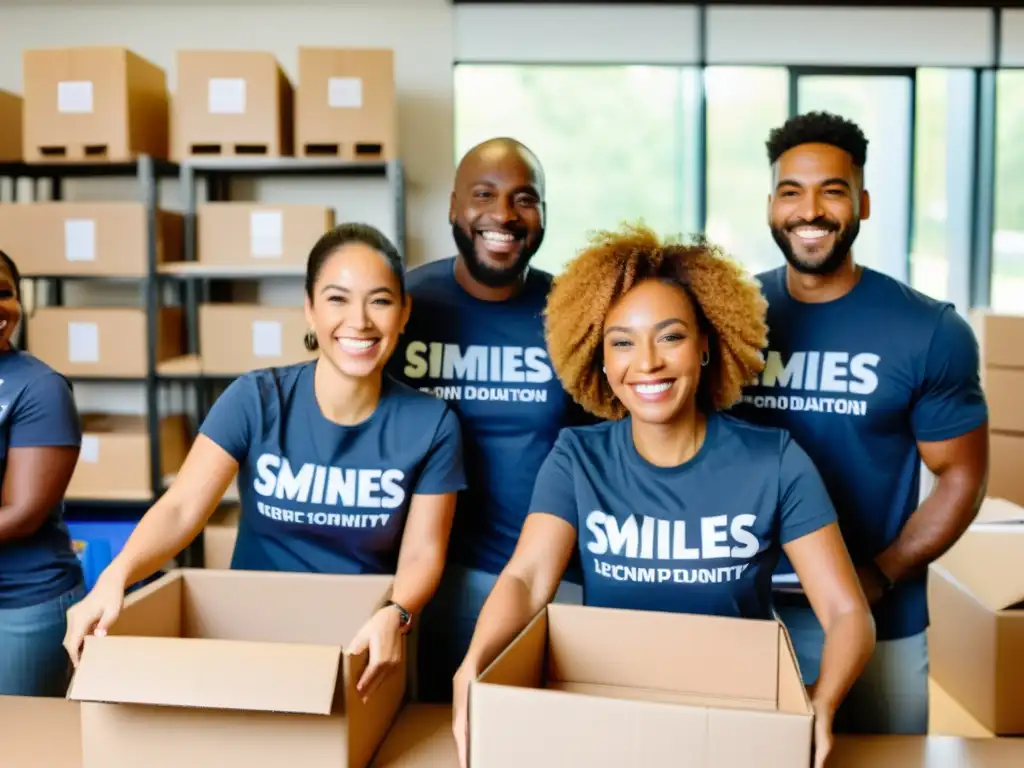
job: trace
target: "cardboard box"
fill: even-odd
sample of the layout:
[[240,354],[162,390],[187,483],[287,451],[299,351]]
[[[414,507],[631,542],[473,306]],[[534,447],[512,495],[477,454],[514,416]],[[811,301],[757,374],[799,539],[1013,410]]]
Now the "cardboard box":
[[1001,368],[1024,368],[1024,315],[999,314],[987,309],[974,309],[969,312],[969,319],[979,344],[982,366]]
[[142,153],[165,159],[168,154],[169,95],[164,70],[127,49],[119,47],[86,47],[44,50],[26,50],[23,55],[24,101],[24,126],[23,147],[25,162],[86,161],[131,161]]
[[83,768],[138,768],[142,754],[146,768],[196,768],[312,766],[367,767],[394,720],[405,692],[406,670],[403,664],[386,679],[365,704],[354,688],[368,661],[368,654],[352,655],[345,649],[362,626],[390,595],[391,577],[178,569],[128,596],[121,614],[106,637],[88,636],[67,696],[82,703]]
[[239,266],[257,269],[268,267],[292,266],[304,272],[309,252],[320,237],[334,226],[335,216],[332,209],[321,206],[297,204],[275,205],[226,202],[200,204],[198,208],[197,229],[197,259],[200,263],[213,266]]
[[80,708],[78,703],[61,698],[14,696],[0,696],[0,767],[5,768],[78,768],[82,767]]
[[698,756],[693,764],[708,768],[747,766],[787,768],[811,764],[813,714],[785,628],[778,621],[758,621],[694,615],[616,610],[555,604],[542,611],[471,686],[469,695],[470,763],[474,768],[553,768],[571,765],[673,765],[685,754]]
[[238,505],[230,505],[219,508],[205,525],[203,536],[203,549],[204,567],[208,569],[230,569],[238,531],[238,526],[241,510]]
[[[152,494],[150,471],[150,438],[146,416],[141,415],[84,413],[82,417],[83,435],[80,456],[67,491],[68,498],[128,500],[150,498]],[[184,415],[164,416],[160,422],[160,447],[161,477],[166,477],[178,471],[183,463],[189,448],[188,423]]]
[[[147,316],[143,309],[126,307],[87,308],[47,306],[36,308],[27,319],[27,351],[63,374],[70,376],[92,376],[104,378],[140,378],[147,374]],[[156,363],[182,355],[184,351],[183,313],[181,307],[162,307],[157,314],[157,336]]]
[[373,763],[374,768],[459,768],[457,750],[452,731],[452,711],[450,706],[429,704],[409,704],[403,709],[380,749]]
[[1024,735],[1024,573],[1019,566],[1024,559],[1024,509],[1000,500],[986,500],[980,517],[948,552],[931,566],[928,583],[928,598],[931,617],[929,636],[931,677],[983,726],[996,735]]
[[991,432],[989,438],[989,471],[987,493],[991,496],[1004,499],[1014,503],[1024,505],[1024,434],[1007,434]]
[[[0,207],[0,248],[16,259],[23,276],[77,276],[88,275],[142,277],[148,273],[148,219],[145,206],[140,203],[125,202],[99,203],[40,202],[11,204]],[[182,260],[182,214],[158,210],[156,232],[157,264]]]
[[393,51],[389,49],[351,49],[299,48],[299,82],[296,94],[296,154],[304,156],[325,156],[342,158],[346,160],[390,160],[398,157],[397,134],[397,106]]
[[964,738],[940,736],[859,736],[837,735],[827,764],[828,768],[1016,768],[1024,764],[1024,741],[1009,739]]
[[206,304],[199,306],[199,339],[203,371],[210,374],[233,375],[260,368],[287,365],[316,358],[317,353],[309,353],[302,343],[307,329],[303,308],[282,307],[253,304]]
[[22,158],[22,137],[23,101],[21,97],[0,89],[0,162],[19,162]]
[[1024,408],[1021,404],[1019,395],[1024,389],[1024,369],[1000,368],[989,367],[984,369],[982,375],[982,383],[989,410],[989,428],[995,432],[1024,433]]
[[286,156],[293,154],[293,87],[272,53],[235,51],[179,51],[177,55],[177,90],[174,104],[173,155],[176,160],[194,156]]

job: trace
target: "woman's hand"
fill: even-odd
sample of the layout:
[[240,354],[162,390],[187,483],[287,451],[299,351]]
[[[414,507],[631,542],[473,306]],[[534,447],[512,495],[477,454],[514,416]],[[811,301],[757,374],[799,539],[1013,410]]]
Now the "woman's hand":
[[811,702],[815,715],[814,736],[814,759],[813,768],[825,768],[826,761],[831,751],[833,743],[833,726],[834,712],[831,706],[820,702]]
[[468,764],[468,691],[470,683],[477,676],[473,670],[464,666],[460,666],[453,678],[453,733],[457,746],[460,768],[467,768]]
[[358,633],[349,648],[351,655],[358,655],[369,648],[369,664],[357,684],[357,690],[365,702],[383,681],[402,662],[404,647],[399,610],[394,606],[389,605],[378,610]]
[[66,632],[63,644],[73,665],[77,668],[85,637],[90,634],[102,637],[118,617],[123,606],[125,586],[123,581],[115,574],[109,571],[102,575],[87,596],[68,610]]

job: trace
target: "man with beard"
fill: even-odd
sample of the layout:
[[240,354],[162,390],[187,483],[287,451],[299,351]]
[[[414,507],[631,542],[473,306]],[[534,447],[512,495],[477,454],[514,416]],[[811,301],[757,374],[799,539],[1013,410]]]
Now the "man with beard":
[[[496,137],[471,149],[459,163],[450,200],[449,218],[457,251],[454,257],[438,260],[412,270],[407,279],[412,302],[411,318],[392,362],[392,374],[411,385],[445,399],[457,412],[463,429],[468,490],[460,495],[449,549],[448,566],[435,597],[423,614],[419,629],[418,699],[450,702],[452,678],[468,647],[479,611],[514,549],[528,509],[536,475],[562,427],[583,421],[583,412],[564,391],[553,372],[546,347],[542,314],[553,276],[529,265],[543,240],[545,229],[544,176],[538,159],[527,147],[512,139]],[[559,599],[579,601],[582,593],[576,584],[565,584]]]
[[[766,144],[774,181],[768,209],[771,231],[788,264],[758,276],[769,304],[769,337],[765,369],[736,410],[750,420],[787,428],[817,465],[839,514],[840,524],[875,617],[877,650],[836,716],[836,731],[925,734],[928,724],[928,672],[926,578],[928,565],[952,546],[974,518],[984,494],[987,471],[987,407],[979,382],[979,351],[972,330],[949,303],[936,301],[885,275],[855,262],[852,249],[862,223],[870,214],[870,197],[863,180],[868,141],[854,123],[826,112],[797,116],[772,132]],[[806,683],[815,682],[821,658],[822,630],[785,559],[775,573],[776,608],[790,631]],[[937,478],[930,495],[920,500],[921,460]]]

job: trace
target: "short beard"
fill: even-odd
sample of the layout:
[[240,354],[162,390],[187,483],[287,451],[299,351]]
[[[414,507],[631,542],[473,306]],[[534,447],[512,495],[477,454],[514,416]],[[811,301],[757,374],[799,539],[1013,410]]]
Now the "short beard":
[[772,237],[784,256],[788,264],[801,274],[821,276],[826,276],[835,273],[845,262],[859,233],[860,221],[855,219],[846,230],[839,235],[832,249],[821,263],[811,264],[797,258],[793,250],[785,229],[774,227],[770,228]]
[[525,245],[516,261],[509,266],[501,269],[495,269],[481,262],[477,255],[473,238],[464,231],[457,221],[452,221],[453,239],[471,277],[481,284],[491,288],[504,288],[518,282],[529,265],[530,261],[539,248],[543,240],[543,229],[533,245]]

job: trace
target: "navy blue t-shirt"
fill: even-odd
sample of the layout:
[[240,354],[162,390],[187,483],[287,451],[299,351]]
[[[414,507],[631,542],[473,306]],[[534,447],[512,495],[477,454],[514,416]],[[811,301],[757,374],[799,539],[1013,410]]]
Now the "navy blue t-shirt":
[[[916,443],[953,439],[984,424],[988,413],[980,382],[978,345],[972,329],[950,304],[932,299],[879,272],[864,267],[856,287],[842,298],[827,303],[802,303],[789,296],[784,267],[758,275],[769,303],[768,324],[770,329],[765,370],[733,412],[754,422],[785,427],[813,459],[835,503],[845,540],[855,563],[872,559],[892,543],[919,504],[921,459]],[[923,632],[928,624],[925,575],[899,583],[874,609],[879,640],[896,639]],[[783,559],[778,573],[793,573],[790,565]]]
[[238,481],[241,513],[232,569],[353,574],[394,574],[408,510],[414,494],[442,494],[460,491],[465,486],[460,432],[456,416],[443,402],[415,391],[385,375],[379,403],[371,416],[358,425],[344,426],[328,420],[319,409],[314,392],[315,360],[285,367],[256,370],[237,378],[215,402],[200,431],[239,461]]
[[[25,352],[13,351],[0,354],[0,490],[7,467],[8,454],[11,449],[38,447],[78,447],[81,443],[81,424],[69,382],[46,364]],[[83,577],[80,564],[73,550],[69,533],[63,521],[63,501],[50,510],[41,526],[28,537],[0,542],[0,609],[16,608],[40,603],[63,594],[81,582]]]
[[834,522],[836,514],[823,484],[809,458],[784,430],[755,426],[722,414],[710,415],[704,441],[694,458],[677,467],[660,467],[645,460],[634,447],[631,419],[563,430],[540,471],[530,507],[532,513],[554,514],[576,528],[583,569],[584,604],[591,606],[763,619],[772,618],[771,578],[783,545]]
[[501,302],[482,301],[469,295],[454,279],[454,257],[422,265],[409,273],[408,283],[413,302],[411,317],[391,363],[393,374],[409,385],[447,401],[458,414],[465,440],[468,490],[460,496],[451,545],[451,560],[468,567],[499,574],[513,553],[523,523],[538,470],[563,426],[593,422],[563,389],[552,368],[544,336],[543,313],[553,276],[531,267],[524,287],[514,299]]

